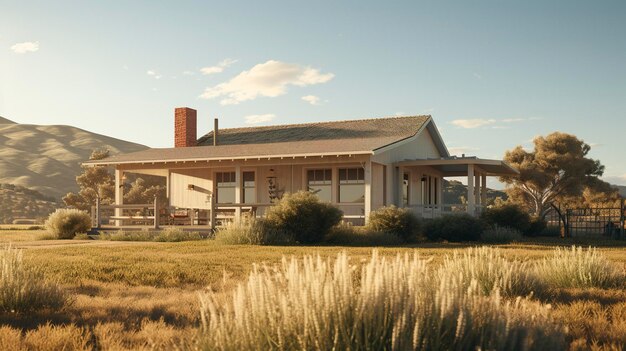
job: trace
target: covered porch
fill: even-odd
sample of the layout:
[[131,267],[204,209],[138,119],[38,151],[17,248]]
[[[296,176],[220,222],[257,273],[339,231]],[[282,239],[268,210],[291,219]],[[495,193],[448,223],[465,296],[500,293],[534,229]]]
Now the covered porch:
[[[406,160],[395,163],[399,178],[402,182],[402,202],[399,206],[411,209],[418,216],[424,218],[434,218],[445,214],[465,212],[473,216],[479,216],[487,205],[487,177],[497,177],[505,175],[517,175],[519,172],[503,161],[497,160],[482,159],[475,157],[448,157],[450,158]],[[467,190],[464,201],[457,203],[448,203],[444,200],[443,185],[445,177],[462,177],[467,179]]]

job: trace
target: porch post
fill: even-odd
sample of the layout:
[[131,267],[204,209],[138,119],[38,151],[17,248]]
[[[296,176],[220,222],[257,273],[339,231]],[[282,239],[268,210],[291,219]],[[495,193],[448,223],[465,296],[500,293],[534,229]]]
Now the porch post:
[[476,204],[481,205],[481,198],[480,194],[481,186],[481,176],[480,171],[475,171],[475,177],[474,188],[475,200]]
[[394,169],[393,164],[387,164],[389,165],[385,165],[385,173],[386,171],[385,180],[385,185],[386,189],[385,193],[386,195],[385,204],[383,205],[387,206],[391,205],[395,203],[395,194],[393,184],[394,184],[393,175],[393,171]]
[[439,206],[440,211],[443,211],[442,205],[444,204],[443,197],[443,192],[444,180],[443,176],[439,176],[438,179],[438,192],[437,197],[438,201],[437,205]]
[[468,173],[467,177],[468,181],[467,190],[467,211],[470,215],[475,216],[475,204],[474,179],[475,179],[474,174],[474,164],[468,164]]
[[396,202],[397,207],[403,207],[404,205],[403,200],[404,178],[404,167],[400,166],[396,169],[398,169],[397,180],[397,188],[395,189],[396,197]]
[[365,223],[369,223],[369,217],[372,207],[372,167],[371,160],[367,160],[365,163],[364,175],[365,189],[365,198],[364,209]]
[[[123,176],[124,172],[119,169],[115,169],[115,205],[123,205]],[[123,208],[115,208],[114,212],[116,217],[121,217],[123,214]],[[122,224],[122,220],[116,219],[115,224],[116,227],[120,227]]]
[[[242,188],[241,173],[241,166],[236,164],[235,169],[235,204],[239,204],[241,203],[242,195],[241,186]],[[237,206],[235,209],[235,220],[236,222],[240,222],[241,218],[241,207]]]
[[483,207],[483,211],[487,203],[487,189],[486,182],[487,178],[486,173],[483,173],[481,177],[482,177],[481,186],[482,187],[481,192],[481,204]]

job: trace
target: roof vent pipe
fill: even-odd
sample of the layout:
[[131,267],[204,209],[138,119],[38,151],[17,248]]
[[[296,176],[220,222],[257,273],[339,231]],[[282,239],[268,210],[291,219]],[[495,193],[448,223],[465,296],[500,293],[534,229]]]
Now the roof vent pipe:
[[218,118],[215,118],[214,121],[214,125],[213,142],[213,146],[217,146],[218,138]]

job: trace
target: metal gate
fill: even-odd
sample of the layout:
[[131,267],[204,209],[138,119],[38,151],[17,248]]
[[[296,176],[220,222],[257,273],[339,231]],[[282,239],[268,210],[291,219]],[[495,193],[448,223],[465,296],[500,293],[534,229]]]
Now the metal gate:
[[623,200],[620,207],[615,207],[611,208],[607,207],[566,209],[565,213],[565,227],[564,234],[571,237],[590,236],[602,236],[617,239],[626,239],[624,232],[625,228],[625,222],[626,214]]

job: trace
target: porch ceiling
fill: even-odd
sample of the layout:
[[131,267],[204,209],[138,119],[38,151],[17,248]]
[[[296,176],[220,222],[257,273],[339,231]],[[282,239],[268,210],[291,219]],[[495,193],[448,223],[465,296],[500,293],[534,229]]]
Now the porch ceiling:
[[484,172],[489,176],[519,175],[517,170],[502,160],[498,160],[482,159],[474,157],[450,157],[452,158],[432,159],[406,160],[395,163],[395,166],[409,167],[412,166],[428,166],[440,172],[445,176],[467,176],[468,165],[473,165]]

